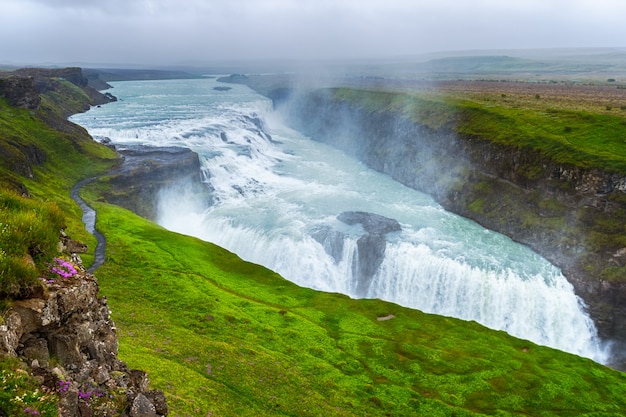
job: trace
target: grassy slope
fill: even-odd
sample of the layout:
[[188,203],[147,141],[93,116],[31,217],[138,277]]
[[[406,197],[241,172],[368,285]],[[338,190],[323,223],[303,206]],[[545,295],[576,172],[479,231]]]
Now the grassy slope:
[[[117,157],[113,151],[95,142],[81,129],[63,133],[49,127],[42,119],[49,119],[46,108],[51,101],[50,97],[44,97],[41,111],[33,112],[8,106],[5,100],[0,99],[0,147],[8,152],[0,160],[0,179],[7,184],[17,182],[25,184],[32,196],[40,200],[56,202],[66,215],[67,232],[76,238],[85,242],[91,247],[95,246],[95,239],[85,231],[81,221],[81,210],[69,197],[69,193],[74,184],[83,178],[89,177],[101,172],[116,163]],[[18,150],[13,144],[36,147],[46,154],[44,166],[32,165],[33,178],[26,178],[18,175],[11,171],[14,161],[21,158]],[[87,254],[85,261],[90,263],[92,255]],[[57,107],[51,104],[47,108],[59,111]],[[73,86],[68,88],[73,91]]]
[[587,168],[595,167],[626,174],[626,125],[624,110],[607,111],[571,109],[568,103],[544,101],[540,98],[530,103],[510,94],[500,97],[481,96],[465,97],[461,94],[451,95],[444,93],[409,93],[370,91],[344,88],[335,91],[334,99],[344,100],[371,111],[381,111],[390,110],[402,113],[419,123],[434,129],[448,129],[463,135],[482,138],[498,143],[535,149],[559,162]]
[[[98,272],[103,291],[108,297],[121,336],[120,354],[130,365],[149,369],[153,385],[166,391],[175,416],[219,415],[230,416],[288,415],[292,416],[345,415],[441,416],[490,414],[509,415],[619,415],[626,407],[626,375],[603,367],[591,361],[535,345],[483,327],[477,324],[423,313],[376,300],[352,300],[338,294],[326,294],[298,287],[264,268],[241,261],[238,257],[214,245],[167,231],[115,206],[98,203],[98,226],[110,240],[107,262]],[[393,314],[396,318],[379,322],[376,317]]]
[[[355,301],[339,295],[321,293],[297,287],[264,268],[244,262],[224,250],[195,239],[174,234],[117,207],[98,202],[98,226],[109,239],[107,263],[97,272],[105,295],[109,298],[120,336],[120,357],[132,366],[148,370],[154,386],[166,390],[173,416],[242,415],[417,415],[436,416],[486,414],[515,415],[571,415],[618,416],[626,406],[626,375],[577,357],[541,347],[471,323],[425,314],[374,300]],[[36,113],[10,108],[0,101],[0,141],[37,145],[47,153],[47,163],[35,169],[34,179],[18,178],[2,166],[3,177],[24,181],[35,199],[55,202],[66,212],[69,234],[92,243],[80,225],[80,212],[69,196],[70,187],[81,178],[95,174],[113,163],[113,153],[80,135],[54,132],[43,124]],[[385,322],[375,318],[392,313],[397,317]]]

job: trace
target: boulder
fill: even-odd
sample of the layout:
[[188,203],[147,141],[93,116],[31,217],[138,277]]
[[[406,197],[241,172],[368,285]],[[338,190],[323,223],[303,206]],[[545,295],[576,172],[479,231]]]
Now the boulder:
[[145,395],[139,393],[135,398],[132,404],[130,415],[132,417],[157,417],[156,408]]
[[[367,297],[372,280],[376,274],[384,258],[386,246],[386,234],[401,231],[401,226],[396,220],[372,213],[357,211],[349,211],[338,214],[337,219],[348,225],[360,225],[365,233],[357,241],[358,256],[353,257],[352,274],[356,281],[354,290],[357,297]],[[341,261],[346,235],[329,227],[321,227],[314,230],[311,234],[337,262]]]
[[394,219],[392,219],[376,214],[358,211],[348,211],[340,214],[337,219],[349,225],[361,224],[365,231],[370,234],[377,235],[385,235],[385,234],[397,231],[401,231],[401,225]]

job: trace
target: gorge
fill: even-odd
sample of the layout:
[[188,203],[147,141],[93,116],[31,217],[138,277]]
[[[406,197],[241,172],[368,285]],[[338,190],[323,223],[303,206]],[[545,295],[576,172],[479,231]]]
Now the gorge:
[[[419,114],[429,113],[428,105],[441,108],[441,102],[419,102],[400,92],[393,93],[364,88],[341,89],[335,88],[269,88],[259,79],[252,78],[244,81],[268,96],[290,125],[314,139],[338,148],[375,169],[410,187],[430,194],[446,208],[502,233],[532,248],[559,267],[585,302],[602,338],[613,342],[614,366],[622,367],[626,328],[621,318],[626,312],[626,286],[623,282],[624,248],[617,229],[605,226],[623,217],[626,209],[625,193],[626,175],[618,170],[596,166],[587,167],[568,162],[560,162],[546,152],[518,144],[505,145],[486,136],[461,133],[463,123],[458,121],[439,127],[433,127],[419,121]],[[472,119],[471,109],[460,109],[456,117]],[[393,100],[406,103],[399,107]],[[495,83],[485,83],[488,90]],[[477,88],[467,83],[466,88]]]
[[[269,109],[267,100],[239,85],[226,92],[215,89],[216,82],[212,80],[114,84],[121,101],[71,118],[97,137],[107,137],[116,145],[187,146],[200,155],[204,177],[213,191],[213,205],[189,201],[189,193],[176,188],[162,192],[156,220],[169,229],[202,238],[231,250],[248,260],[267,266],[300,285],[326,291],[337,291],[355,297],[381,298],[425,311],[471,320],[544,344],[605,361],[604,352],[595,336],[595,329],[560,272],[524,247],[441,210],[432,200],[362,166],[330,148],[319,146],[284,128]],[[381,120],[373,119],[370,137],[380,134]],[[325,105],[331,115],[351,116]],[[379,226],[395,220],[379,230],[368,222],[374,219]],[[308,120],[315,124],[314,112],[307,109]],[[350,140],[359,135],[335,135]],[[406,154],[405,149],[399,146],[394,152]],[[357,221],[354,212],[365,212]],[[402,170],[402,163],[392,164]],[[408,135],[414,133],[407,124]]]

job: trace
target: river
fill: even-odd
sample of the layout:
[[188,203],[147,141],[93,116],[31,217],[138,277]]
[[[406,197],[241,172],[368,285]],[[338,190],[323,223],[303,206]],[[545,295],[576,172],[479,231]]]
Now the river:
[[[109,137],[115,145],[134,144],[189,147],[200,155],[205,179],[215,191],[215,205],[200,208],[182,189],[163,190],[160,200],[158,223],[171,230],[195,236],[227,248],[247,260],[266,266],[299,285],[323,291],[338,292],[357,298],[364,297],[379,298],[422,311],[476,321],[491,328],[505,331],[512,335],[603,362],[608,360],[582,302],[574,293],[573,288],[557,268],[528,248],[459,216],[447,212],[429,196],[408,188],[348,157],[335,149],[309,139],[285,126],[272,110],[271,102],[245,86],[229,84],[230,90],[214,89],[226,86],[213,79],[194,80],[140,81],[112,83],[119,101],[73,116],[70,120],[83,126],[95,137]],[[368,233],[365,222],[350,224],[337,217],[346,212],[369,213],[397,221],[402,229],[386,233]]]

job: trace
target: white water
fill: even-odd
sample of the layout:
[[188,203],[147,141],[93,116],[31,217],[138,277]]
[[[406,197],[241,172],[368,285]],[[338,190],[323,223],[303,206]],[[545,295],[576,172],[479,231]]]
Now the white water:
[[[557,268],[525,247],[444,210],[428,196],[405,187],[326,146],[310,140],[285,127],[271,110],[270,102],[244,86],[232,85],[230,91],[217,91],[212,88],[221,85],[212,79],[115,83],[113,93],[122,100],[73,117],[72,121],[83,125],[94,137],[107,136],[116,144],[146,144],[156,146],[186,146],[199,153],[207,177],[215,189],[216,204],[209,208],[194,207],[178,190],[166,190],[161,199],[159,223],[172,230],[202,238],[229,249],[245,259],[267,266],[298,285],[355,296],[358,277],[353,276],[352,262],[358,259],[357,241],[364,232],[360,225],[348,226],[335,217],[345,211],[365,211],[396,219],[402,226],[402,231],[389,234],[384,258],[365,295],[390,301],[427,312],[477,321],[491,328],[504,330],[513,335],[603,362],[607,359],[599,345],[594,326],[572,288]],[[326,227],[344,234],[343,244],[333,258],[311,234]]]

